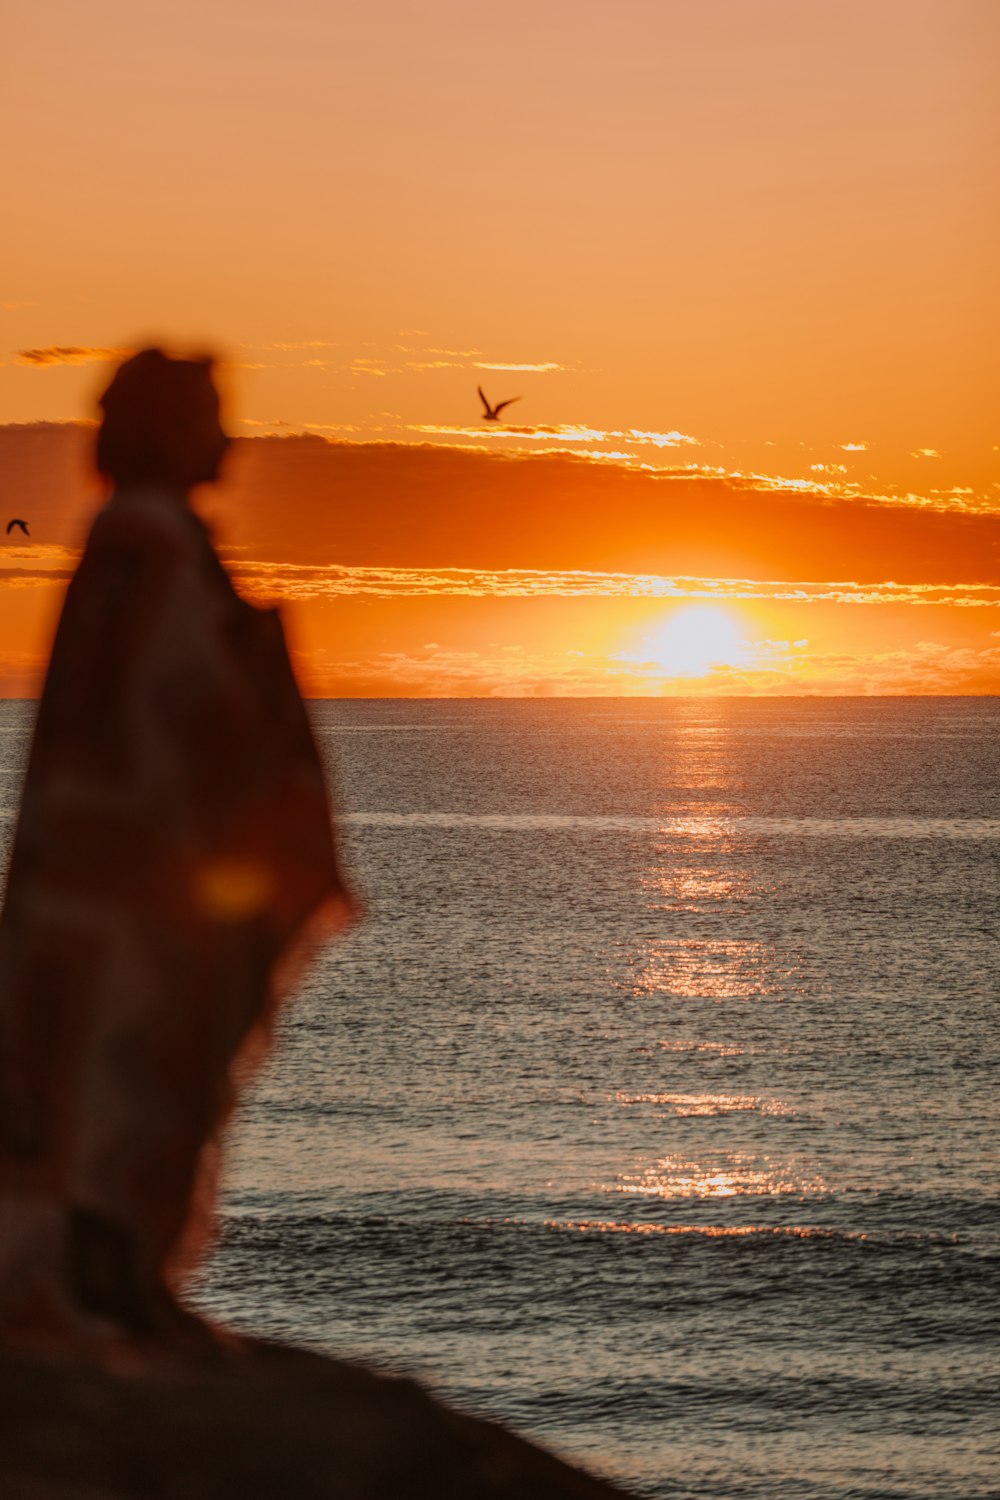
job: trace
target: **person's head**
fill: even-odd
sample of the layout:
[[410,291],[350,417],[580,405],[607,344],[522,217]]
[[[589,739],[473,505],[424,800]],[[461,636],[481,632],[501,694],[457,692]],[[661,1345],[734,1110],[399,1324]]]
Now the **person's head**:
[[121,364],[99,402],[103,415],[96,446],[96,467],[117,485],[152,484],[184,491],[216,478],[229,440],[219,424],[219,398],[212,379],[211,359],[172,359],[156,348],[149,348]]

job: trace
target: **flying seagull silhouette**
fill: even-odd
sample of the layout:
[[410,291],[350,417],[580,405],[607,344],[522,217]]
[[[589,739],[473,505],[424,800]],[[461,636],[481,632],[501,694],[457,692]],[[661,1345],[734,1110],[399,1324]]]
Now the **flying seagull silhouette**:
[[22,519],[14,518],[7,523],[6,530],[6,534],[9,535],[14,527],[20,527],[26,536],[30,535],[27,522]]
[[514,397],[491,406],[480,385],[477,390],[484,407],[484,412],[482,420],[489,420],[494,421],[499,420],[499,414],[505,408],[521,398]]

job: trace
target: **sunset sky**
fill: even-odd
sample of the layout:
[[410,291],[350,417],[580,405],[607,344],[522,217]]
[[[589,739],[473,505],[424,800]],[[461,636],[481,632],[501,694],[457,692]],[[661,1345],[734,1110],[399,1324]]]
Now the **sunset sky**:
[[[241,590],[283,606],[302,686],[312,694],[994,693],[1000,690],[1000,296],[1000,7],[992,0],[520,0],[485,7],[445,0],[291,0],[41,1],[8,18],[0,77],[6,211],[0,287],[0,520],[28,518],[32,536],[5,537],[0,555],[0,694],[36,693],[62,591],[102,492],[87,471],[95,399],[122,352],[156,341],[175,352],[217,350],[234,446],[223,486],[199,500]],[[520,396],[501,424],[480,422],[479,383],[493,400]]]

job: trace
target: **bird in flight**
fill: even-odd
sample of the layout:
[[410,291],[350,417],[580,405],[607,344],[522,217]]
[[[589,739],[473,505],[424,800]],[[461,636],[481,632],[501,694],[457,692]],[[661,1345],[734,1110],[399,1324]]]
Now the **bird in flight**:
[[22,519],[14,518],[7,523],[6,530],[8,537],[14,527],[19,527],[27,537],[30,535],[27,522]]
[[484,407],[484,412],[482,420],[489,420],[494,421],[499,420],[499,413],[508,406],[521,398],[515,397],[498,403],[494,406],[491,406],[480,385],[477,390]]

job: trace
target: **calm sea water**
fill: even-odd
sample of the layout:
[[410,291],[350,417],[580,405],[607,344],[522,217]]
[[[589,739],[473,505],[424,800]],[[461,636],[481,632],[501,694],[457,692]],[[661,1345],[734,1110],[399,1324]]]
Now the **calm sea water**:
[[[347,861],[369,904],[367,924],[322,957],[285,1019],[277,1052],[242,1111],[229,1159],[224,1239],[197,1293],[202,1305],[238,1326],[414,1374],[447,1400],[505,1423],[649,1497],[964,1498],[999,1494],[1000,1207],[997,1200],[999,701],[964,699],[692,701],[331,701],[314,705],[317,731],[334,773]],[[11,825],[30,716],[23,705],[2,706],[3,808]]]

